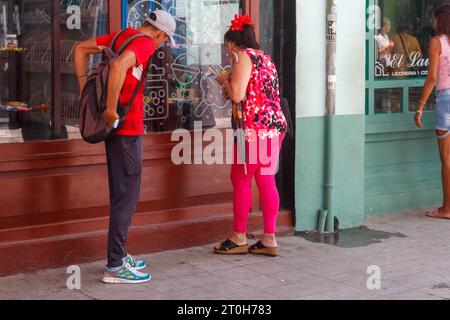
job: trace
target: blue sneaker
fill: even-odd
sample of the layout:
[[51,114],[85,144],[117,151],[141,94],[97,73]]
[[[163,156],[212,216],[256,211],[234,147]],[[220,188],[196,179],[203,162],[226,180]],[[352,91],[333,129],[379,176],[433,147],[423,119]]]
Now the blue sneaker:
[[128,254],[124,259],[124,262],[129,264],[131,267],[132,268],[136,270],[141,270],[147,267],[147,265],[145,261],[141,260],[139,260]]
[[103,281],[104,283],[113,284],[140,284],[145,283],[151,280],[151,275],[149,274],[142,273],[131,267],[129,263],[124,262],[123,266],[118,268],[116,270],[107,268],[104,274]]

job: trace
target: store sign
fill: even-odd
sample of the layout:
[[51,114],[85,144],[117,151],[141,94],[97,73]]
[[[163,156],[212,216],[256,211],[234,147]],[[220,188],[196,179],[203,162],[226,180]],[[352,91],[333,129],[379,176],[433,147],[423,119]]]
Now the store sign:
[[379,78],[394,78],[417,77],[426,77],[428,74],[428,67],[430,63],[428,58],[423,58],[421,52],[412,52],[408,55],[404,54],[393,54],[392,56],[384,57],[384,59],[376,62],[375,69],[375,76]]
[[66,12],[70,15],[66,21],[66,25],[69,30],[81,30],[81,11],[80,6],[76,5],[69,5]]

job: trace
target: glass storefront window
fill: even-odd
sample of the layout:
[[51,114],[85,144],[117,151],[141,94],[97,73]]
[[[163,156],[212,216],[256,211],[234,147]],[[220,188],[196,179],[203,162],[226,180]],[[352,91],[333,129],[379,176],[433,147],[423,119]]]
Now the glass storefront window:
[[[61,138],[79,139],[77,98],[79,94],[77,81],[73,69],[73,47],[76,42],[94,37],[108,32],[108,0],[58,0],[60,39],[52,39],[52,28],[56,23],[52,17],[53,2],[46,0],[0,0],[0,143],[47,140],[52,139],[52,126],[61,125]],[[221,128],[230,126],[231,103],[223,97],[222,88],[216,83],[214,74],[231,67],[223,45],[223,36],[235,14],[242,12],[243,1],[236,0],[218,1],[188,0],[122,0],[128,7],[123,16],[127,27],[139,28],[151,10],[164,9],[172,13],[177,19],[176,41],[179,45],[175,48],[163,47],[155,53],[145,90],[145,123],[146,133],[168,131],[179,128],[194,129],[194,121],[202,121],[204,128],[216,127]],[[52,102],[52,50],[60,50],[59,78],[60,82],[59,100],[57,104]],[[52,122],[52,108],[59,108],[60,118]],[[91,64],[98,62],[94,57]]]
[[231,104],[223,96],[222,88],[216,83],[210,67],[217,73],[224,69],[230,68],[223,44],[223,37],[229,26],[235,14],[239,13],[241,1],[237,0],[219,1],[189,0],[128,0],[127,26],[135,28],[140,27],[151,10],[162,9],[169,11],[176,17],[177,25],[176,40],[179,48],[172,48],[166,47],[158,50],[154,57],[145,92],[145,127],[147,133],[173,130],[179,128],[194,129],[194,121],[202,121],[204,128],[230,126]]
[[375,90],[375,113],[398,113],[402,112],[401,102],[402,96],[402,89],[394,88],[392,89],[379,89]]
[[[410,88],[409,89],[409,111],[412,112],[416,112],[418,109],[419,103],[421,96],[423,87],[412,87]],[[424,110],[427,111],[434,111],[436,103],[436,98],[434,93],[430,95],[427,105],[426,105]]]
[[60,50],[60,62],[61,84],[60,100],[61,124],[62,138],[79,138],[77,126],[78,111],[76,104],[79,93],[77,81],[73,71],[72,54],[73,45],[79,40],[84,40],[107,32],[107,0],[69,0],[59,1],[60,41],[53,41],[51,31],[55,22],[52,18],[53,1],[45,0],[0,0],[0,143],[47,140],[52,139],[52,124],[51,111],[54,106],[52,99],[52,50]]
[[0,1],[0,44],[2,49],[0,53],[1,85],[1,101],[0,126],[1,136],[0,143],[50,139],[51,135],[50,115],[52,106],[51,99],[51,36],[50,1]]
[[435,34],[432,23],[433,21],[433,12],[437,7],[445,2],[444,0],[379,0],[374,3],[380,8],[380,14],[378,24],[380,28],[376,31],[375,38],[375,75],[376,79],[409,79],[426,77],[428,73],[427,69],[429,65],[428,52],[429,41]]
[[[403,114],[403,119],[412,125],[411,114],[417,110],[423,84],[428,73],[429,61],[428,49],[431,38],[435,36],[435,31],[433,27],[433,19],[434,11],[440,6],[449,1],[441,0],[367,0],[367,34],[366,42],[367,48],[366,52],[368,64],[366,70],[366,104],[367,115],[374,115],[378,117],[384,114]],[[433,112],[435,103],[433,95],[424,110]]]
[[[62,131],[62,136],[71,139],[76,139],[81,138],[78,127],[78,106],[77,102],[79,94],[79,87],[77,77],[76,79],[73,63],[73,49],[76,42],[84,40],[108,33],[107,7],[107,0],[99,0],[87,1],[79,0],[75,1],[69,0],[64,1],[60,1],[60,20],[66,22],[61,27],[60,45],[61,55],[61,89],[60,100]],[[95,57],[91,56],[91,68],[100,61],[100,56]]]

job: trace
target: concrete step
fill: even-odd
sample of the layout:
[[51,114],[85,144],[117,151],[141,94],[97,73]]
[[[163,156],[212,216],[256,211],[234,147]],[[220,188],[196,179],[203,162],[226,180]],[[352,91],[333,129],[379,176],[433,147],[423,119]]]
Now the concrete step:
[[[105,259],[106,253],[108,226],[108,217],[103,215],[99,217],[92,217],[27,226],[17,226],[0,229],[0,276],[8,275],[45,269],[59,267]],[[232,203],[219,203],[200,206],[167,210],[146,211],[136,213],[128,235],[127,250],[135,255],[178,249],[207,244],[223,240],[231,233],[233,224],[232,209]],[[281,211],[278,221],[278,232],[284,235],[293,233],[291,212]],[[249,233],[256,235],[262,233],[263,225],[261,216],[259,212],[249,217]]]

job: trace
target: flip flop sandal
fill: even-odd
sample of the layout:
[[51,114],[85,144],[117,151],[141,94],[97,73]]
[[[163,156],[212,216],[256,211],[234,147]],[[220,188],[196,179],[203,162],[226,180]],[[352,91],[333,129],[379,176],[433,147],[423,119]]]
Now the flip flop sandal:
[[256,254],[260,254],[272,257],[276,257],[278,254],[278,248],[269,248],[264,245],[261,241],[258,241],[258,242],[250,247],[250,253]]
[[215,254],[232,255],[241,255],[246,254],[249,252],[249,248],[248,244],[241,246],[238,245],[232,241],[228,239],[221,244],[219,249],[215,248],[214,247]]

